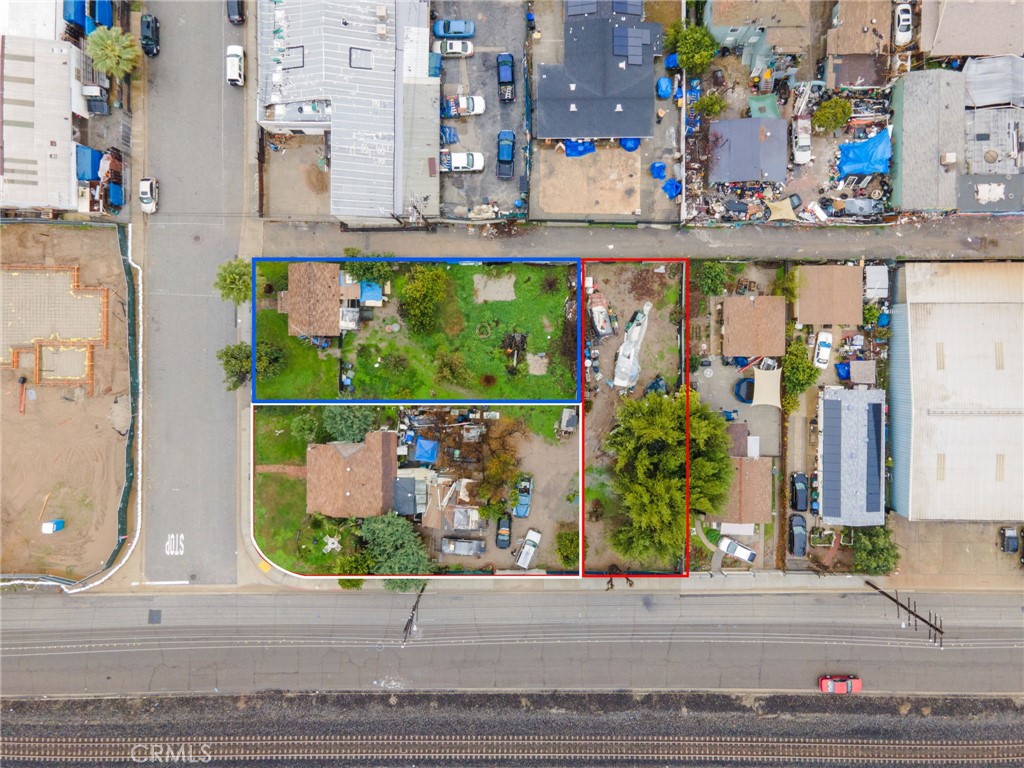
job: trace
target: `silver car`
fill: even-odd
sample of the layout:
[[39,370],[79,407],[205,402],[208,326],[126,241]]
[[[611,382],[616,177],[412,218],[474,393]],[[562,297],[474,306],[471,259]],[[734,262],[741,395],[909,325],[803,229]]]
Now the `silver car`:
[[146,177],[140,180],[139,187],[139,200],[143,213],[149,214],[153,214],[157,212],[159,199],[159,184],[156,178],[150,177]]
[[894,15],[894,35],[893,42],[896,47],[902,47],[907,45],[911,42],[913,34],[913,13],[911,5],[907,3],[901,3],[895,8]]

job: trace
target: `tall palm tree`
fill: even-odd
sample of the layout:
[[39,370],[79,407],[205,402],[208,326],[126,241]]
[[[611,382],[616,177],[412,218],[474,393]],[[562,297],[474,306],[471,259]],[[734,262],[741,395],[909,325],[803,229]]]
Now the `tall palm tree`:
[[142,53],[140,46],[132,35],[123,31],[118,27],[110,28],[99,26],[89,35],[86,42],[86,53],[92,60],[95,69],[119,81],[136,68],[141,61]]

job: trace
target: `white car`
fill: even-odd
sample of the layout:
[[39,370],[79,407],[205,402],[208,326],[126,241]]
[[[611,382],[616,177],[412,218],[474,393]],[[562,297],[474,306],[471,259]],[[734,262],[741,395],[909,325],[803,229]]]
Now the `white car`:
[[468,116],[482,115],[485,111],[485,99],[481,96],[476,96],[469,96],[459,97],[458,101],[460,114]]
[[440,170],[443,172],[470,172],[483,171],[485,166],[485,161],[483,153],[473,152],[452,152],[442,149],[441,154]]
[[755,562],[756,556],[756,552],[728,537],[722,536],[719,540],[718,545],[718,549],[722,550],[726,555],[751,563]]
[[818,333],[816,343],[814,357],[814,366],[820,369],[827,369],[830,361],[833,339],[830,333],[822,331]]
[[811,143],[811,115],[799,115],[793,118],[791,129],[792,141],[792,152],[794,165],[806,165],[812,160]]
[[229,85],[244,87],[245,56],[243,47],[236,45],[227,46],[226,53],[226,78]]
[[150,177],[145,177],[140,180],[139,187],[139,199],[142,211],[147,214],[152,214],[157,212],[159,199],[159,184],[156,178]]
[[907,45],[911,42],[913,34],[913,13],[911,5],[907,3],[902,3],[896,6],[894,13],[894,37],[893,42],[896,47],[902,47]]
[[447,39],[434,42],[432,48],[432,52],[441,54],[444,57],[471,57],[474,53],[474,47],[472,43],[466,40],[459,40]]

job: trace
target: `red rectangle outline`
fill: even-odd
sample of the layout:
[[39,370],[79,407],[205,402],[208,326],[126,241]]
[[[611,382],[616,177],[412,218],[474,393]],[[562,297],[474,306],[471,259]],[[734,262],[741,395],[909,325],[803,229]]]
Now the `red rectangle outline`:
[[[582,284],[578,293],[583,306],[578,307],[580,342],[579,346],[580,352],[579,366],[582,398],[580,404],[581,420],[581,464],[582,468],[580,489],[581,565],[581,577],[593,579],[636,578],[688,578],[690,574],[690,416],[690,384],[689,357],[690,321],[689,317],[690,301],[690,259],[684,257],[670,258],[645,258],[641,257],[621,258],[604,257],[596,258],[582,257],[580,277]],[[586,478],[587,456],[586,429],[586,389],[583,383],[583,356],[586,322],[586,294],[585,290],[586,270],[588,262],[603,263],[683,263],[684,290],[682,294],[684,314],[684,330],[685,338],[681,339],[683,351],[683,370],[686,406],[685,435],[687,459],[685,485],[686,531],[684,562],[684,572],[679,574],[636,574],[632,573],[612,574],[588,574],[586,570]]]

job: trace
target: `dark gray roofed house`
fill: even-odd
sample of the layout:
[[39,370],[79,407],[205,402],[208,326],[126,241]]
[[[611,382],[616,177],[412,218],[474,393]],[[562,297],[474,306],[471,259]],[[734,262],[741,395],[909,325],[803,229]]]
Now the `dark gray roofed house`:
[[878,389],[846,389],[827,386],[820,397],[820,431],[818,466],[822,522],[827,525],[864,526],[883,525],[885,516],[884,467],[885,435],[885,391]]
[[770,182],[785,182],[787,177],[788,149],[786,120],[773,118],[743,118],[739,119],[712,121],[710,127],[711,158],[709,177],[710,183],[763,181]]
[[563,64],[539,64],[534,68],[537,85],[536,137],[542,139],[646,138],[654,135],[654,57],[662,54],[662,25],[642,22],[642,2],[621,0],[613,3],[606,0],[571,0],[564,5]]

